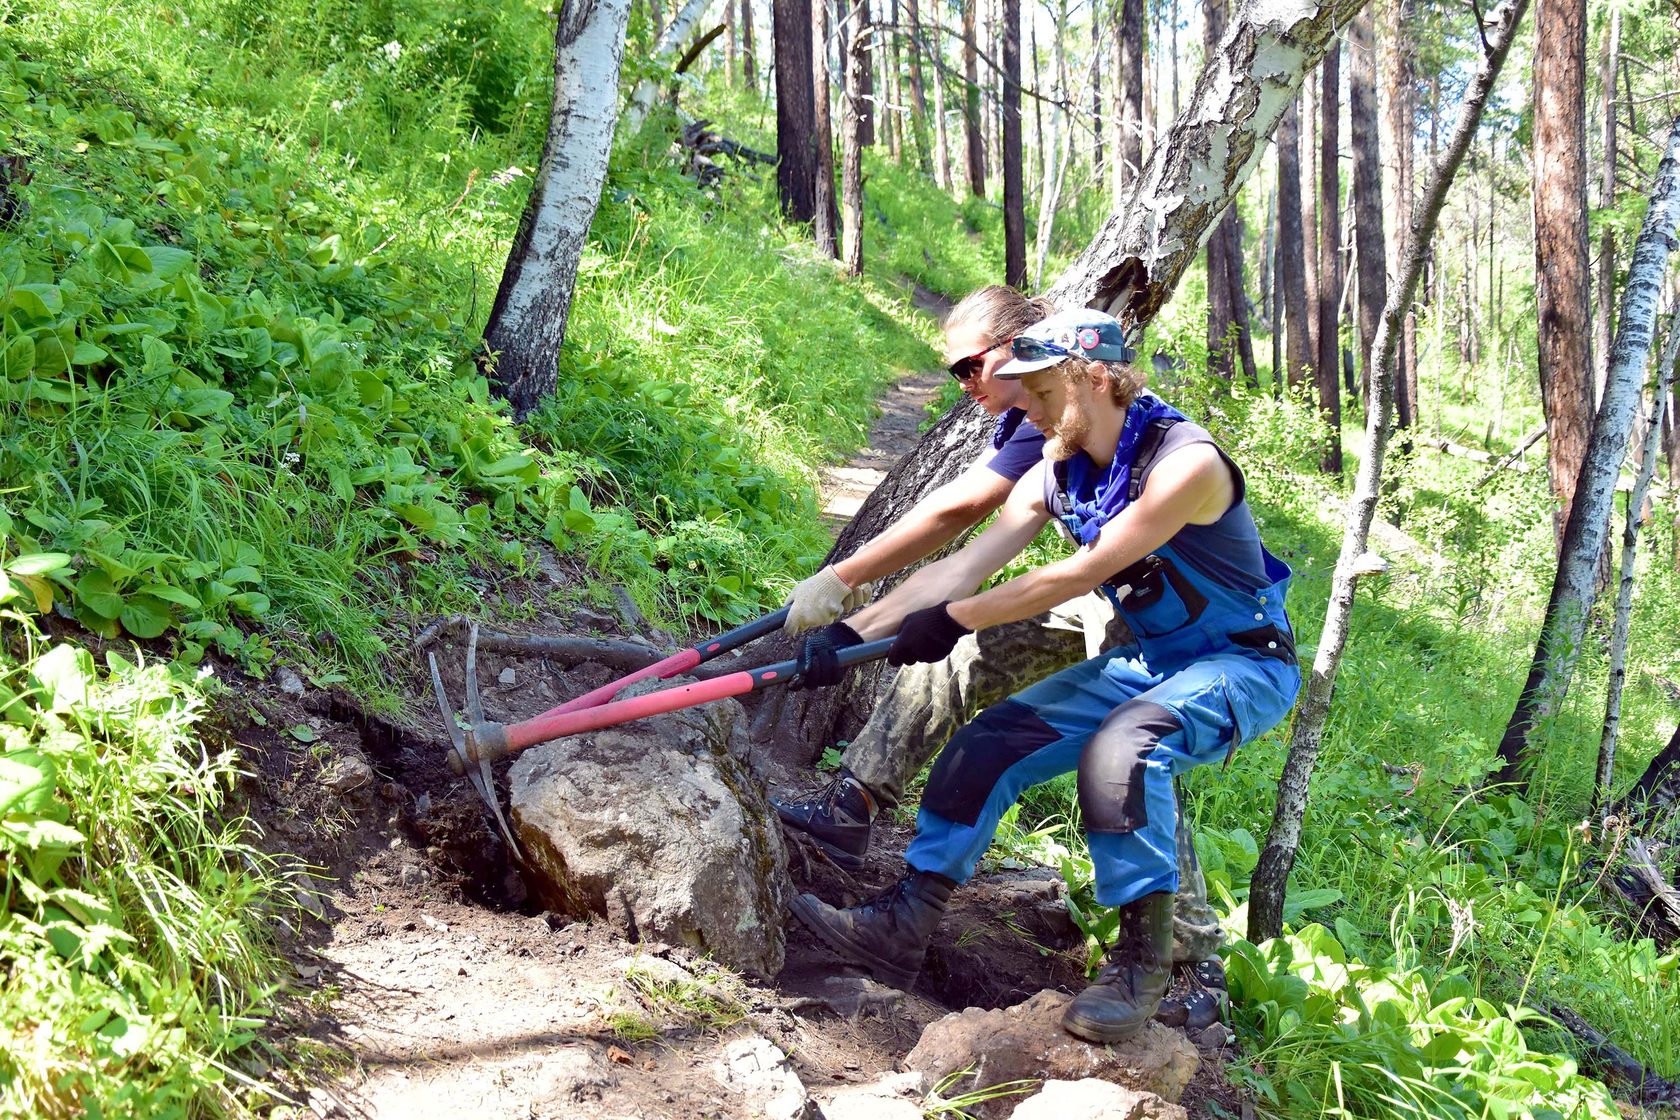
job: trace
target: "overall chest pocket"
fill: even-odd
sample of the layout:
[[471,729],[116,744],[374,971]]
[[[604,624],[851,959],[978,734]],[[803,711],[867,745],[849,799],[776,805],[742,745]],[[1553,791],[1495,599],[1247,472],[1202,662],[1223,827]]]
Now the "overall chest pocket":
[[1119,604],[1133,630],[1141,637],[1163,636],[1196,622],[1209,602],[1173,562],[1156,554],[1151,554],[1113,576],[1109,582],[1116,586],[1130,584],[1132,589]]

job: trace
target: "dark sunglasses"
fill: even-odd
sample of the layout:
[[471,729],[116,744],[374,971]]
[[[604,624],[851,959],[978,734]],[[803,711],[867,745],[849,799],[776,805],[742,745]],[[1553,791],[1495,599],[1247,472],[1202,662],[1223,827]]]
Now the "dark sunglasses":
[[972,379],[980,370],[986,355],[1000,348],[1010,345],[1014,340],[1004,339],[976,353],[957,360],[948,367],[950,375],[960,383],[965,383]]
[[1011,340],[1012,357],[1027,361],[1036,361],[1051,357],[1075,357],[1074,352],[1057,344],[1022,336]]

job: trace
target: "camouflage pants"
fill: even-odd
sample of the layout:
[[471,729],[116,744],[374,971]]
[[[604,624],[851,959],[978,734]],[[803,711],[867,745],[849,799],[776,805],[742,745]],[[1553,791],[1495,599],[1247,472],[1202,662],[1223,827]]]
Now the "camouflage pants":
[[[1100,651],[1129,643],[1132,638],[1105,599],[1095,592],[1031,619],[990,628],[964,637],[945,661],[901,667],[869,720],[843,753],[843,765],[885,805],[897,805],[906,786],[932,759],[959,728],[986,707]],[[1175,961],[1212,960],[1223,940],[1217,918],[1207,900],[1205,883],[1196,858],[1189,827],[1177,828],[1180,887],[1175,899]]]

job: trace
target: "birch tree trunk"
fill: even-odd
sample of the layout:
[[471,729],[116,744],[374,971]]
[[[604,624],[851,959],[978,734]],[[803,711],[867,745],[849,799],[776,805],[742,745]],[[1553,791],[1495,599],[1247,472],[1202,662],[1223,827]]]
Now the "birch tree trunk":
[[1564,532],[1557,571],[1530,671],[1499,748],[1503,763],[1497,781],[1520,781],[1522,770],[1534,752],[1540,729],[1557,711],[1566,695],[1588,618],[1598,591],[1597,571],[1603,555],[1614,491],[1639,403],[1660,291],[1680,210],[1680,122],[1676,120],[1650,193],[1651,202],[1633,252],[1621,303],[1605,393],[1597,411]]
[[[1238,6],[1224,40],[1198,81],[1182,116],[1152,153],[1147,170],[1136,186],[1135,203],[1110,216],[1093,240],[1047,294],[1059,306],[1096,306],[1134,325],[1146,324],[1169,298],[1215,224],[1262,157],[1271,131],[1334,35],[1360,8],[1365,0],[1302,0],[1287,11],[1269,0],[1246,0]],[[965,400],[930,430],[865,503],[826,559],[835,563],[891,523],[920,498],[971,462],[992,424],[984,411]],[[754,717],[755,736],[767,742],[771,756],[801,766],[867,717],[874,676],[854,673],[855,680],[842,688],[768,694]]]
[[[657,63],[669,57],[690,35],[714,0],[688,0],[678,12],[672,22],[658,36],[651,60]],[[652,108],[658,94],[658,83],[649,76],[639,81],[632,94],[623,115],[627,132],[633,133],[639,128]]]
[[508,400],[521,419],[553,394],[557,381],[557,363],[564,337],[581,253],[599,200],[619,110],[618,85],[630,0],[581,0],[566,7],[556,20],[551,116],[535,181],[516,232],[484,333],[486,375],[498,393]]
[[1622,544],[1619,585],[1609,653],[1610,670],[1593,803],[1595,816],[1610,797],[1626,670],[1626,652],[1629,639],[1636,545],[1646,500],[1658,457],[1662,405],[1673,386],[1675,360],[1680,351],[1680,309],[1670,319],[1667,342],[1655,372],[1655,385],[1635,481],[1628,497]]
[[744,81],[748,91],[756,91],[758,87],[758,71],[754,32],[754,18],[751,0],[740,0],[740,15],[739,24],[741,36],[741,55]]
[[858,88],[859,144],[863,147],[873,147],[876,142],[876,130],[874,60],[876,45],[871,0],[855,0],[853,11],[862,10],[853,23],[853,47],[863,52],[863,66],[860,84]]
[[1586,0],[1537,0],[1536,35],[1547,48],[1536,52],[1534,64],[1533,192],[1535,221],[1537,344],[1542,405],[1548,424],[1548,463],[1554,502],[1554,530],[1561,540],[1591,432],[1593,406],[1589,346],[1590,333],[1584,103]]
[[1001,57],[1003,71],[1001,165],[1003,184],[1002,198],[1004,226],[1005,260],[1004,283],[1025,290],[1027,275],[1024,218],[1024,196],[1020,99],[1021,54],[1020,49],[1020,0],[1002,0]]
[[1297,852],[1312,773],[1317,760],[1352,613],[1356,579],[1360,575],[1381,486],[1382,466],[1393,408],[1395,355],[1403,314],[1414,299],[1427,248],[1434,234],[1449,188],[1470,145],[1499,72],[1507,56],[1528,0],[1509,0],[1489,16],[1488,48],[1466,93],[1452,141],[1431,174],[1420,203],[1411,215],[1400,272],[1391,288],[1374,338],[1371,406],[1367,415],[1367,449],[1360,461],[1327,610],[1304,697],[1295,716],[1272,824],[1250,883],[1248,939],[1257,943],[1280,934],[1288,878]]

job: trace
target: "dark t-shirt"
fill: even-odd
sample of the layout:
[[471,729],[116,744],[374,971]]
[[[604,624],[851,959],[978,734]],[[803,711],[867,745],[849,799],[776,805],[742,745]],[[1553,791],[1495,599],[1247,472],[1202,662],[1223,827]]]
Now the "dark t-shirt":
[[1026,418],[1025,410],[1013,408],[1000,415],[993,432],[992,443],[995,453],[986,464],[988,468],[1011,482],[1017,481],[1041,459],[1046,437]]

